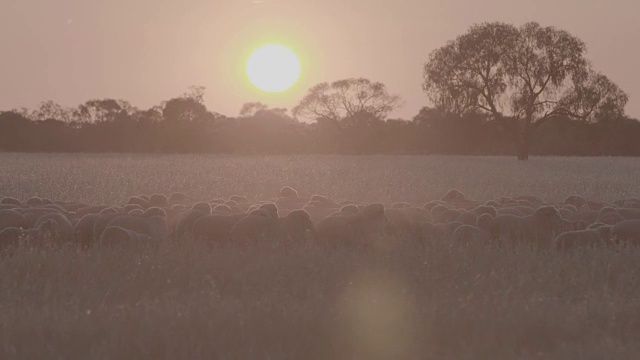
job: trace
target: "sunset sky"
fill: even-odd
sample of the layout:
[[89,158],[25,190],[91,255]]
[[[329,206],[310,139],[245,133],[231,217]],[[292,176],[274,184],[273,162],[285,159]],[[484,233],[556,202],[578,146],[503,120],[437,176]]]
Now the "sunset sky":
[[[423,65],[431,51],[466,31],[473,23],[498,20],[519,25],[530,20],[566,29],[586,42],[594,67],[608,76],[630,95],[627,113],[640,118],[640,5],[637,0],[594,1],[590,0],[452,0],[446,1],[424,0],[323,0],[3,0],[0,4],[0,110],[22,107],[35,107],[40,101],[53,100],[65,106],[73,106],[92,98],[122,98],[141,108],[146,108],[185,92],[190,85],[207,86],[206,105],[211,110],[232,116],[237,115],[242,103],[260,101],[275,107],[293,108],[309,87],[319,82],[352,77],[364,77],[385,83],[390,91],[401,96],[406,104],[393,117],[411,118],[428,102],[421,88]],[[300,80],[287,92],[271,94],[255,89],[246,78],[244,68],[247,57],[260,45],[274,42],[288,46],[299,55],[302,67]]]

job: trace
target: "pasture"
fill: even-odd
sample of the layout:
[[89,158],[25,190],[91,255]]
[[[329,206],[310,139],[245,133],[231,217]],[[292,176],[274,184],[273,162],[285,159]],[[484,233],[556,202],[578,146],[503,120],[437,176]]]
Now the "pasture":
[[[569,254],[522,245],[511,248],[457,247],[436,239],[424,250],[395,238],[371,251],[331,252],[316,246],[291,247],[213,248],[190,242],[122,251],[94,248],[82,252],[74,248],[23,250],[0,260],[0,359],[58,358],[63,359],[209,359],[216,358],[303,359],[637,359],[640,348],[640,250],[634,248],[614,249],[580,249]],[[536,158],[520,163],[509,157],[391,156],[255,156],[0,154],[0,198],[9,196],[23,200],[33,196],[95,204],[123,204],[132,195],[181,192],[193,199],[207,200],[245,194],[251,201],[275,200],[281,187],[288,184],[305,197],[315,194],[359,202],[407,202],[419,206],[443,196],[450,188],[460,189],[468,198],[483,201],[504,196],[532,195],[548,202],[561,202],[570,194],[605,203],[640,196],[640,160],[632,158]]]

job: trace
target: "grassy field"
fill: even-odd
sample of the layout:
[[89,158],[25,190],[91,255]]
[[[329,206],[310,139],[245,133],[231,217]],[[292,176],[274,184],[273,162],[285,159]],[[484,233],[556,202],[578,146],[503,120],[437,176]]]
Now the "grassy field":
[[[300,359],[638,359],[640,353],[640,250],[585,250],[565,255],[528,249],[453,248],[436,240],[423,252],[397,239],[389,239],[389,245],[367,253],[331,253],[316,247],[211,250],[195,244],[173,245],[124,253],[95,249],[84,253],[71,250],[21,252],[10,258],[0,259],[0,359],[211,359],[215,358]],[[4,154],[0,156],[0,195],[24,199],[34,195],[57,199],[109,204],[125,201],[130,195],[182,191],[194,198],[209,199],[243,193],[253,199],[273,199],[279,188],[288,184],[304,194],[320,193],[339,199],[388,202],[407,201],[418,204],[440,197],[451,188],[459,188],[471,198],[484,199],[513,195],[535,195],[549,201],[559,201],[572,193],[603,202],[640,195],[640,158],[534,158],[525,164],[503,157],[356,157],[322,156],[278,157]]]
[[92,203],[112,203],[126,201],[129,196],[141,194],[183,192],[196,199],[210,199],[238,194],[261,200],[274,198],[283,185],[292,186],[304,195],[322,194],[339,199],[373,202],[386,202],[407,201],[417,204],[440,198],[451,188],[461,189],[469,198],[483,200],[501,196],[534,195],[548,201],[560,201],[570,194],[578,194],[595,201],[614,201],[625,197],[640,196],[640,158],[567,158],[563,157],[533,158],[527,162],[517,162],[511,157],[398,156],[283,156],[261,157],[166,155],[131,155],[109,154],[86,155],[48,154],[0,154],[0,196],[14,196],[20,198],[35,196]]

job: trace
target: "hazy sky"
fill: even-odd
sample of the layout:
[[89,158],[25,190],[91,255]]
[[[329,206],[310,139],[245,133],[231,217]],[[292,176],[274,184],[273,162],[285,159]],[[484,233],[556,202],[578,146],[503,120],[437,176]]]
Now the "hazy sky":
[[[272,106],[292,108],[312,84],[349,77],[365,77],[385,83],[391,92],[399,94],[407,104],[393,116],[411,118],[427,101],[421,89],[423,64],[431,51],[464,32],[473,23],[498,20],[518,24],[533,21],[566,29],[586,42],[593,65],[619,84],[631,96],[627,111],[632,116],[640,118],[640,4],[638,0],[420,0],[50,0],[1,0],[0,5],[0,110],[23,107],[34,107],[43,100],[53,100],[65,106],[73,106],[92,98],[122,98],[143,109],[183,93],[191,85],[207,86],[206,103],[209,109],[228,115],[236,115],[244,102],[261,101]],[[267,42],[278,42],[289,46],[302,58],[302,79],[289,91],[274,96],[253,89],[244,76],[244,64],[252,49]]]

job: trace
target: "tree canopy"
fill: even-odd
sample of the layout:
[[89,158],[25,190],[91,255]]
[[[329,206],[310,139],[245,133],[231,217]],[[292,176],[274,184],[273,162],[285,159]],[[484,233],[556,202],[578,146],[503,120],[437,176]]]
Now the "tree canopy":
[[400,96],[389,94],[384,84],[363,78],[352,78],[335,81],[331,83],[323,82],[312,87],[307,94],[293,110],[294,116],[310,120],[327,119],[338,121],[364,113],[380,119],[384,119],[401,105]]
[[604,75],[594,70],[585,56],[586,46],[581,40],[567,32],[553,27],[544,27],[534,22],[527,23],[519,27],[503,23],[495,22],[474,25],[465,33],[432,52],[424,68],[424,89],[435,106],[443,111],[459,114],[485,112],[512,134],[518,149],[518,158],[524,160],[528,159],[530,143],[533,133],[546,121],[560,117],[583,121],[594,121],[597,114],[604,111],[623,115],[628,98],[620,88]]

